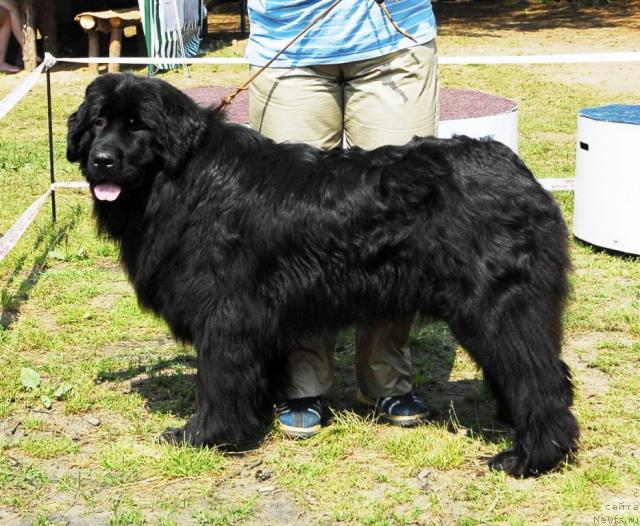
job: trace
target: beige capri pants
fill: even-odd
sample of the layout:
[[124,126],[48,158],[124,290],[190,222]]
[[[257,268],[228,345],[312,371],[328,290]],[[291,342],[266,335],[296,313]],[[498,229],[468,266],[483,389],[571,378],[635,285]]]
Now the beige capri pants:
[[[283,68],[269,67],[254,80],[249,89],[249,112],[251,127],[278,142],[303,142],[325,149],[347,145],[370,149],[389,144],[398,145],[406,143],[415,135],[426,136],[436,135],[438,116],[438,92],[437,51],[435,40],[381,57],[342,64]],[[412,319],[391,321],[371,329],[356,331],[356,372],[359,391],[374,398],[407,394],[412,388],[410,355],[407,345]],[[333,379],[332,359],[335,337],[305,341],[290,356],[292,382],[287,395],[288,399],[322,396],[330,389]]]

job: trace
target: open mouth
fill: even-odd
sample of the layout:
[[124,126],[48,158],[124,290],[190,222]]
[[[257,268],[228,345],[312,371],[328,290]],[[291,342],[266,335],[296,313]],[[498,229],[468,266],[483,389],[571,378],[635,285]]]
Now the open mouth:
[[120,186],[113,183],[102,183],[93,187],[93,192],[96,198],[101,201],[115,201],[118,197],[122,190]]

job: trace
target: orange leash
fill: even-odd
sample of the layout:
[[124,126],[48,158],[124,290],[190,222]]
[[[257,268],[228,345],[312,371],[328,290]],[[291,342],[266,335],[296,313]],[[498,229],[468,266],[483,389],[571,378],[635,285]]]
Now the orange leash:
[[383,12],[395,30],[402,35],[407,38],[408,38],[417,44],[417,40],[414,37],[403,30],[394,20],[391,14],[383,0],[375,0],[376,2],[381,8]]
[[307,26],[284,46],[271,60],[261,67],[248,79],[240,86],[235,88],[233,92],[226,96],[224,98],[218,109],[221,111],[231,104],[234,98],[242,91],[246,90],[254,79],[256,78],[265,70],[281,55],[293,44],[298,40],[316,24],[332,11],[342,0],[335,0],[328,8],[321,13]]

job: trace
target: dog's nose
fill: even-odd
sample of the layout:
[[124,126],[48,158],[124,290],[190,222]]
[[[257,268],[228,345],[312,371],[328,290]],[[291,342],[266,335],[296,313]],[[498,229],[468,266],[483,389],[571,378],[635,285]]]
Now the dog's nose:
[[102,152],[98,152],[94,154],[93,159],[93,163],[94,167],[99,168],[105,168],[107,169],[112,168],[115,163],[115,156],[113,152],[103,151]]

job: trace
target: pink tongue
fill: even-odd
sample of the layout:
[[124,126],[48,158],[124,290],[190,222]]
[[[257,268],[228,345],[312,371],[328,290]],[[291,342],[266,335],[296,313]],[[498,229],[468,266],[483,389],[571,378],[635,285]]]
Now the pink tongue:
[[121,192],[121,187],[115,184],[109,183],[103,183],[95,186],[94,191],[95,196],[98,200],[105,201],[114,201],[118,197]]

